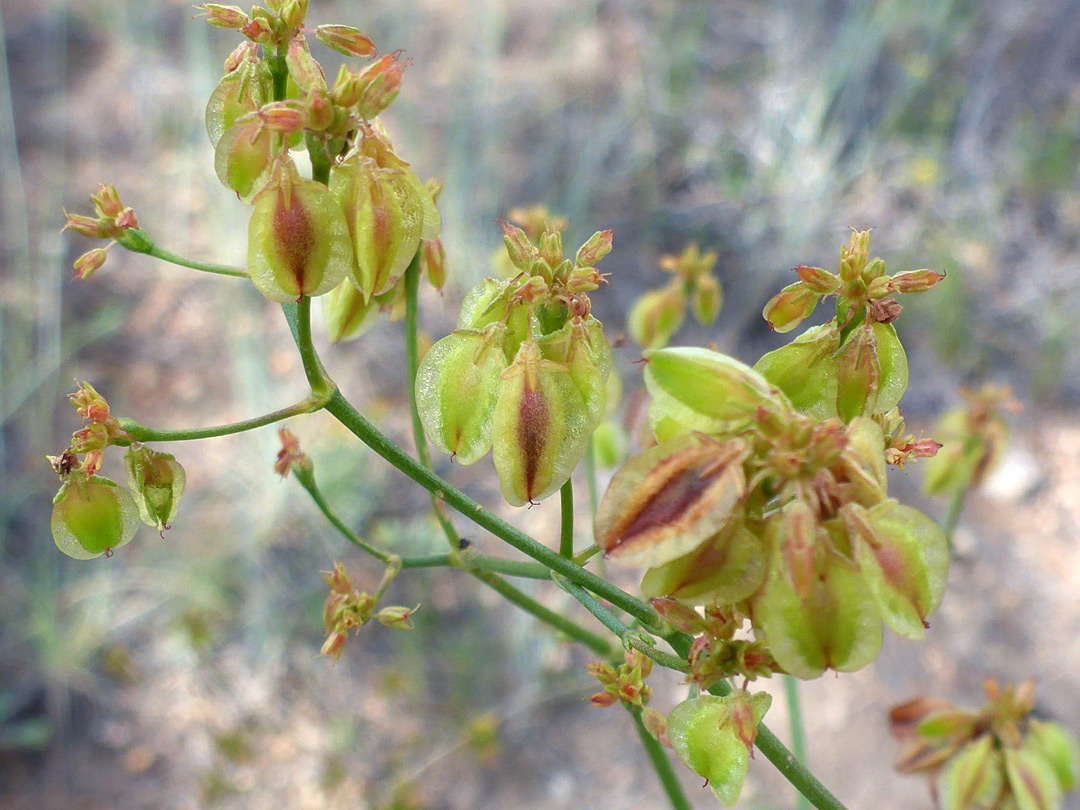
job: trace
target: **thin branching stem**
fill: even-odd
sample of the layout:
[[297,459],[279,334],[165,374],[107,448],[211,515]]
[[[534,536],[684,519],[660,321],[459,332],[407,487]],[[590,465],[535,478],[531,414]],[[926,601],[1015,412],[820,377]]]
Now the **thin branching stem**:
[[220,437],[245,432],[285,420],[292,417],[317,411],[323,407],[325,400],[313,395],[290,406],[253,418],[232,423],[207,427],[165,430],[150,428],[131,419],[122,417],[118,419],[120,428],[134,440],[141,443],[183,441]]
[[145,232],[137,231],[137,239],[122,239],[117,243],[133,252],[145,254],[174,265],[222,276],[245,278],[249,277],[247,270],[239,267],[208,262],[179,255],[157,245]]
[[[792,753],[800,763],[806,764],[806,750],[805,735],[798,684],[798,680],[793,676],[785,674],[783,678],[789,719]],[[797,810],[809,810],[811,805],[806,797],[801,792],[797,792]]]
[[569,477],[560,490],[561,519],[560,530],[560,540],[559,549],[562,556],[568,559],[573,559],[574,531],[574,501],[572,481]]
[[674,810],[692,810],[692,807],[677,777],[676,773],[664,748],[650,733],[644,724],[641,709],[627,707],[634,721],[639,737],[654,768],[671,805]]

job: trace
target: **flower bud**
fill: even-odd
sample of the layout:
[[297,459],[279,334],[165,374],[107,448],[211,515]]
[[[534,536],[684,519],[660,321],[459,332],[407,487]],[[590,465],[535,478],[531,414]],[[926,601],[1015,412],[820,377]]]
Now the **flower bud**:
[[545,229],[545,231],[541,234],[538,247],[540,258],[547,263],[549,267],[553,269],[558,267],[563,262],[563,248],[561,232],[557,230]]
[[647,570],[641,582],[641,591],[644,596],[664,595],[694,604],[736,604],[756,592],[765,579],[767,560],[766,548],[761,538],[742,524],[735,522],[708,541],[698,550],[666,564]]
[[649,599],[651,605],[664,621],[670,624],[678,631],[692,635],[698,635],[705,632],[706,626],[704,620],[698,612],[675,598],[667,597],[655,597]]
[[816,558],[815,566],[816,575],[806,596],[801,598],[783,572],[782,567],[775,557],[763,588],[752,597],[750,604],[754,627],[761,630],[776,662],[785,672],[803,679],[816,678],[829,668],[841,671],[855,671],[870,663],[877,655],[882,641],[882,624],[875,602],[863,578],[851,563],[835,554],[825,553]]
[[692,309],[696,320],[703,326],[710,326],[716,321],[722,306],[722,289],[718,280],[710,274],[703,274],[696,279],[692,296]]
[[345,218],[327,188],[318,182],[301,177],[292,161],[287,159],[278,162],[268,183],[255,199],[249,226],[248,267],[253,283],[265,297],[281,302],[295,301],[302,296],[317,296],[329,292],[347,276],[352,265],[352,250]]
[[801,281],[809,290],[822,295],[830,295],[838,291],[840,284],[840,279],[833,274],[821,268],[802,265],[794,269]]
[[357,79],[361,88],[360,97],[356,107],[357,113],[364,119],[374,119],[390,105],[400,92],[404,71],[410,62],[398,62],[399,53],[391,53],[383,57],[360,72]]
[[411,617],[414,612],[419,609],[419,604],[416,607],[411,609],[400,606],[392,606],[381,609],[375,615],[376,619],[385,626],[397,629],[414,629],[414,624]]
[[108,247],[103,248],[94,248],[79,256],[73,264],[73,268],[75,272],[75,278],[79,280],[84,280],[103,266],[106,260]]
[[102,184],[97,192],[90,196],[99,217],[106,219],[115,219],[124,208],[114,184]]
[[306,17],[308,6],[308,0],[286,0],[280,13],[281,21],[290,29],[295,30],[300,28],[303,24]]
[[302,93],[306,94],[318,91],[327,91],[327,85],[325,75],[321,65],[311,54],[305,41],[297,39],[290,43],[286,58],[286,63],[290,77]]
[[768,381],[755,370],[728,356],[706,349],[694,347],[678,347],[645,351],[644,385],[661,411],[691,429],[708,433],[740,430],[748,425],[762,406],[785,407],[785,403],[776,397]]
[[539,256],[539,251],[522,229],[515,226],[504,220],[499,220],[504,233],[504,242],[507,254],[512,264],[519,270],[528,272],[534,262]]
[[158,453],[147,447],[133,445],[124,456],[127,485],[134,495],[142,522],[161,531],[168,528],[175,517],[186,483],[186,475],[183,467],[170,454]]
[[331,175],[330,190],[344,212],[355,253],[355,263],[352,269],[352,281],[366,298],[385,292],[402,276],[418,249],[423,233],[425,209],[423,197],[402,170],[379,169],[371,159],[359,158],[334,168]]
[[330,293],[322,298],[324,319],[328,335],[333,343],[357,339],[371,329],[377,322],[381,309],[379,300],[376,296],[365,302],[363,295],[350,281],[346,280],[333,289]]
[[818,421],[836,416],[837,380],[837,365],[834,355],[840,344],[840,332],[833,321],[810,329],[790,343],[761,357],[754,367],[768,382],[780,388],[797,410]]
[[934,521],[916,509],[888,499],[869,510],[853,502],[843,505],[841,512],[852,539],[855,559],[885,622],[895,632],[913,640],[925,637],[925,619],[940,603],[943,597],[949,562],[948,543],[944,534]]
[[421,251],[420,264],[421,271],[434,289],[441,290],[446,284],[446,255],[441,238],[432,240],[423,240],[420,247]]
[[268,181],[275,163],[275,156],[282,151],[281,138],[266,128],[257,117],[237,122],[222,134],[215,148],[215,171],[222,184],[235,191],[242,202],[249,203]]
[[205,16],[208,24],[217,27],[238,30],[244,27],[249,21],[248,16],[237,6],[207,3],[194,7],[203,10],[203,14],[198,16]]
[[985,734],[978,739],[964,746],[949,759],[938,780],[937,786],[942,810],[968,810],[982,807],[991,808],[996,807],[1005,782],[1001,755],[993,746],[993,735]]
[[325,46],[347,56],[355,56],[364,58],[377,55],[378,51],[373,41],[359,30],[353,27],[344,25],[323,25],[316,27],[315,32],[316,39]]
[[666,346],[681,325],[685,316],[686,300],[682,283],[676,283],[658,290],[648,291],[638,298],[633,305],[627,319],[627,326],[631,336],[639,346],[648,349],[656,349]]
[[667,735],[672,747],[681,761],[706,780],[717,799],[725,806],[732,806],[738,801],[748,768],[749,746],[744,738],[748,736],[752,739],[754,732],[745,728],[748,724],[753,729],[761,722],[771,703],[771,697],[766,693],[758,693],[752,696],[740,691],[724,697],[701,695],[678,704],[669,714],[667,720]]
[[563,485],[584,454],[591,429],[586,404],[568,369],[563,365],[543,359],[539,345],[527,340],[521,346],[513,362],[503,374],[492,427],[493,457],[503,495],[510,504],[518,506],[544,499]]
[[661,566],[692,553],[729,523],[744,492],[746,483],[742,465],[750,451],[740,439],[724,443],[695,435],[686,435],[656,446],[633,458],[616,473],[602,499],[597,512],[594,531],[597,542],[611,561],[624,566]]
[[767,303],[763,310],[763,316],[771,329],[780,333],[785,333],[792,330],[813,313],[821,294],[815,292],[801,281],[787,286]]
[[269,45],[273,42],[274,36],[274,31],[271,22],[265,17],[255,17],[240,28],[240,32],[247,37],[253,42],[263,45]]
[[660,712],[650,707],[645,707],[642,712],[642,722],[650,734],[655,739],[666,747],[672,747],[667,735],[667,721],[665,716]]
[[491,430],[502,385],[501,376],[507,365],[501,346],[506,330],[499,324],[494,324],[484,331],[458,330],[434,344],[420,362],[416,379],[416,394],[417,406],[426,436],[438,449],[451,454],[460,464],[471,465],[485,455],[492,444]]
[[[310,459],[301,449],[299,440],[293,432],[285,427],[278,430],[281,447],[276,456],[274,467],[274,471],[284,478],[292,471],[305,486],[310,486],[313,479],[313,464]],[[337,590],[342,583],[348,583],[348,576],[343,566],[338,562],[333,573],[326,578],[332,589]],[[351,590],[350,583],[346,591]]]
[[937,273],[927,269],[898,273],[890,278],[890,289],[895,292],[904,293],[922,292],[931,288],[947,276],[943,273]]
[[870,231],[857,231],[853,230],[848,245],[841,248],[840,277],[844,283],[851,283],[859,278],[869,259],[869,251]]
[[76,471],[68,477],[54,499],[51,524],[54,541],[59,549],[68,556],[82,560],[91,559],[125,545],[134,537],[139,524],[138,509],[130,494],[108,479]]
[[112,235],[113,230],[109,223],[97,218],[74,214],[69,214],[65,211],[65,224],[61,232],[71,230],[83,236],[90,238],[105,238]]
[[612,248],[613,236],[613,230],[595,232],[579,249],[575,258],[575,266],[580,267],[593,267],[609,254]]

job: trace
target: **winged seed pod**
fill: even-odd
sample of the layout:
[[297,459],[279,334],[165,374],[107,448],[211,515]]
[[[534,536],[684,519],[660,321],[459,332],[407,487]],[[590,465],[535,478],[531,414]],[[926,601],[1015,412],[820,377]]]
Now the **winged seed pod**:
[[418,368],[416,380],[417,406],[426,436],[440,450],[454,455],[455,460],[464,465],[472,464],[484,456],[492,445],[492,426],[503,383],[501,377],[507,366],[502,347],[506,329],[500,324],[492,324],[483,331],[458,330],[434,344],[423,357]]
[[264,126],[257,117],[238,121],[223,133],[215,148],[215,171],[221,183],[234,191],[242,202],[249,203],[268,181],[277,156],[285,152],[285,145],[282,137]]
[[950,758],[942,771],[937,783],[938,794],[942,810],[996,810],[1005,784],[1004,765],[1001,753],[993,747],[993,735],[985,734],[978,739],[966,745]]
[[921,639],[925,634],[925,618],[937,608],[944,594],[949,559],[947,539],[935,522],[914,508],[902,505],[894,500],[887,500],[869,510],[853,502],[842,507],[841,512],[852,538],[856,560],[886,624],[895,632],[908,638]]
[[297,300],[301,296],[318,296],[327,293],[343,281],[348,273],[353,259],[348,229],[342,212],[325,186],[318,182],[301,177],[290,158],[277,163],[267,184],[255,199],[249,225],[248,266],[251,279],[262,294],[272,300],[284,303]]
[[681,326],[685,316],[686,300],[682,282],[676,282],[658,290],[652,290],[645,293],[636,300],[627,318],[627,327],[631,336],[637,344],[647,349],[656,349],[664,347]]
[[55,497],[51,520],[51,527],[54,541],[60,551],[74,559],[87,560],[106,554],[126,544],[134,537],[139,525],[139,510],[130,494],[109,479],[76,471],[66,479]]
[[825,550],[815,561],[815,576],[806,595],[800,597],[785,574],[779,558],[775,552],[765,584],[751,599],[750,605],[754,630],[760,630],[776,662],[788,673],[802,679],[816,678],[829,668],[841,671],[856,671],[869,663],[877,656],[882,640],[882,622],[872,595],[861,575],[850,562],[831,552]]
[[186,475],[183,467],[169,454],[157,452],[147,447],[132,445],[124,458],[127,486],[136,497],[136,502],[142,522],[161,531],[169,527],[175,517],[186,483]]
[[645,351],[644,382],[658,409],[688,428],[708,433],[716,433],[737,431],[749,424],[761,406],[787,407],[781,396],[761,374],[735,359],[707,349],[692,347],[678,347]]
[[809,329],[790,343],[761,357],[753,368],[785,394],[798,411],[818,421],[836,416],[837,382],[837,365],[834,355],[840,344],[840,332],[834,322]]
[[1004,746],[1003,751],[1006,778],[1018,810],[1057,810],[1061,805],[1062,790],[1054,769],[1049,762],[1027,747],[1015,748]]
[[381,310],[379,299],[374,296],[366,302],[361,292],[349,280],[345,280],[322,298],[324,320],[328,334],[333,343],[357,339],[371,329],[377,322]]
[[598,507],[594,530],[597,542],[612,562],[630,567],[655,567],[664,565],[692,553],[717,534],[732,520],[746,486],[742,463],[749,455],[749,447],[741,440],[721,442],[695,433],[676,438],[652,448],[632,459],[616,472]]
[[750,748],[753,744],[757,725],[761,722],[771,704],[771,696],[763,692],[750,695],[743,690],[727,696],[698,695],[675,706],[667,717],[667,736],[679,759],[707,782],[717,799],[725,806],[730,807],[738,801],[747,773]]
[[1046,760],[1054,770],[1063,791],[1068,792],[1076,788],[1080,777],[1080,743],[1070,731],[1057,723],[1038,720],[1031,720],[1028,727],[1028,734],[1025,740],[1025,746]]
[[205,124],[211,145],[216,147],[224,134],[243,116],[256,111],[266,102],[272,100],[271,77],[265,63],[251,55],[243,59],[235,70],[223,76],[210,96],[205,112]]
[[591,430],[586,405],[569,371],[564,365],[544,359],[536,342],[526,341],[502,376],[492,429],[493,457],[504,498],[512,505],[520,506],[543,499],[560,488],[584,455]]
[[545,359],[551,360],[566,367],[585,404],[589,432],[596,428],[603,419],[606,411],[606,386],[612,367],[611,351],[599,321],[590,316],[583,323],[570,319],[557,331],[542,337],[537,342]]
[[762,584],[766,575],[767,551],[762,537],[740,522],[732,522],[720,533],[706,541],[698,550],[661,566],[647,569],[641,583],[641,594],[647,598],[670,597],[695,605],[713,603],[728,605],[735,604],[751,596]]
[[350,278],[367,300],[389,289],[405,271],[420,245],[423,229],[424,206],[421,194],[401,170],[379,168],[372,159],[358,157],[341,164],[332,170],[329,186],[331,192],[344,212],[355,255]]

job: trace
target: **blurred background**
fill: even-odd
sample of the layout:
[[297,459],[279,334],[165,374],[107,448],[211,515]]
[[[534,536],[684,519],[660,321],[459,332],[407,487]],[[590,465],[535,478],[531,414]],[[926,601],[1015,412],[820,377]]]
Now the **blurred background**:
[[[664,801],[623,711],[588,708],[587,659],[456,571],[408,573],[393,584],[391,604],[422,604],[412,633],[367,626],[334,667],[320,657],[323,575],[339,559],[368,588],[380,574],[331,531],[296,484],[274,475],[275,430],[169,447],[188,470],[188,492],[164,540],[148,529],[113,559],[79,563],[62,557],[50,540],[48,519],[57,481],[43,456],[63,450],[79,421],[64,397],[88,379],[119,413],[156,427],[206,426],[270,411],[304,396],[303,376],[279,310],[241,280],[213,278],[112,249],[106,267],[85,283],[72,283],[71,262],[93,243],[61,230],[64,210],[89,214],[88,196],[101,181],[114,183],[145,229],[170,250],[225,263],[244,263],[247,209],[215,179],[202,111],[237,37],[196,20],[186,2],[0,0],[0,739],[0,808],[585,808],[664,807]],[[927,267],[949,275],[933,292],[907,299],[899,325],[912,370],[905,416],[925,432],[966,386],[1007,382],[1025,406],[997,471],[965,504],[946,598],[922,644],[887,635],[880,659],[862,672],[803,685],[811,767],[850,807],[931,808],[923,779],[894,775],[885,709],[920,692],[975,706],[983,678],[1038,681],[1038,710],[1080,730],[1080,253],[1080,9],[1073,0],[930,0],[694,1],[312,0],[309,21],[357,24],[385,51],[402,48],[413,62],[385,124],[421,177],[439,176],[451,284],[422,300],[423,329],[435,339],[449,332],[463,292],[487,273],[501,237],[494,220],[515,206],[542,203],[569,219],[568,247],[600,228],[615,229],[615,249],[602,266],[613,282],[592,297],[610,337],[619,336],[634,298],[666,281],[657,260],[693,241],[716,252],[726,302],[715,327],[686,326],[676,341],[716,346],[750,362],[784,341],[768,332],[759,312],[797,263],[834,267],[850,227],[875,227],[872,248],[894,271]],[[406,554],[441,549],[425,496],[321,414],[292,421],[330,502],[369,539]],[[360,341],[321,349],[334,376],[362,411],[409,448],[401,324],[382,323]],[[740,807],[794,808],[793,791],[759,755]],[[486,505],[501,506],[490,460],[453,470],[442,458],[438,467]],[[542,539],[556,542],[558,505],[503,513]],[[940,517],[948,504],[920,496],[917,465],[895,475],[892,491]],[[629,342],[616,352],[631,419],[640,351]],[[680,697],[678,678],[655,676],[655,705],[666,712]],[[718,806],[696,777],[682,770],[696,808]],[[768,722],[785,737],[783,691],[779,690]],[[505,551],[461,520],[458,528],[486,551]],[[540,585],[531,592],[556,609],[570,606]]]

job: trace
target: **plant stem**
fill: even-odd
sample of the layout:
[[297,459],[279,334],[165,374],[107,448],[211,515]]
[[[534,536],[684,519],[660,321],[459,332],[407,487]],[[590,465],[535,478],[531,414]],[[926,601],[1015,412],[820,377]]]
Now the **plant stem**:
[[311,335],[311,297],[302,295],[296,305],[296,326],[298,336],[297,340],[304,370],[310,388],[315,396],[327,396],[329,392],[337,389],[325,374],[314,348]]
[[574,502],[572,481],[569,477],[560,490],[561,517],[559,554],[568,559],[573,559],[574,529]]
[[[800,763],[806,764],[806,754],[805,737],[800,698],[798,688],[798,680],[793,676],[785,674],[783,678],[788,709],[790,728],[792,753]],[[797,807],[801,810],[809,810],[811,804],[801,792],[797,792]]]
[[117,240],[119,244],[132,252],[144,254],[175,265],[213,274],[241,278],[248,278],[249,274],[245,269],[233,266],[218,264],[190,258],[173,253],[159,246],[143,231],[138,231],[133,236]]
[[947,512],[942,521],[941,526],[942,530],[946,537],[949,549],[952,550],[953,546],[953,537],[961,516],[967,489],[961,489],[955,494],[950,502]]
[[458,555],[463,567],[469,569],[480,569],[495,573],[528,579],[539,580],[550,580],[550,572],[548,568],[539,563],[521,560],[510,560],[482,554],[471,550],[465,550]]
[[196,440],[231,435],[251,430],[271,424],[299,415],[319,411],[324,405],[326,400],[311,396],[295,404],[264,415],[233,423],[209,427],[168,430],[158,430],[143,425],[131,419],[122,417],[118,419],[120,428],[135,441],[142,443]]
[[635,649],[662,666],[677,671],[685,671],[689,665],[684,659],[653,648],[642,632],[634,630],[621,622],[616,616],[601,605],[588,591],[557,574],[552,574],[552,580],[561,588],[573,597],[595,617],[618,637],[626,649]]
[[654,768],[671,805],[674,810],[692,810],[692,806],[686,796],[668,757],[662,745],[650,734],[643,721],[641,709],[627,708],[633,718],[639,737]]

